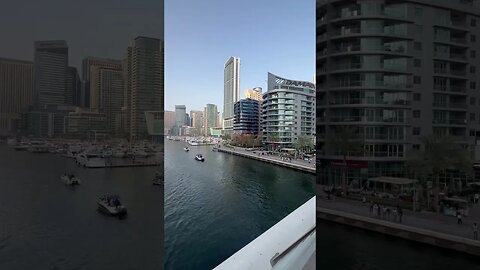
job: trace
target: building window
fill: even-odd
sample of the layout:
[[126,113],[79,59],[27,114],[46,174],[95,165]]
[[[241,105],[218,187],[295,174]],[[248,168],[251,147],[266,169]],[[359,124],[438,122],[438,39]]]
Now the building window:
[[414,59],[414,66],[417,67],[421,67],[421,60],[419,59]]
[[470,52],[470,56],[471,58],[475,58],[476,56],[476,51],[475,50],[471,50]]
[[421,116],[421,111],[419,110],[414,110],[413,113],[413,117],[416,118],[420,118]]
[[421,77],[419,76],[414,76],[414,83],[417,84],[421,84]]
[[469,132],[470,136],[474,137],[475,135],[475,130],[471,129]]
[[470,41],[472,42],[476,42],[476,36],[472,34],[470,37]]
[[414,12],[415,16],[417,17],[421,17],[423,14],[423,9],[419,7],[415,7]]
[[474,82],[470,82],[470,89],[475,89],[476,87],[476,83]]
[[413,100],[418,101],[422,100],[421,99],[421,94],[419,93],[414,93],[413,96]]
[[476,101],[475,97],[471,97],[470,100],[470,105],[475,105]]
[[420,150],[420,144],[413,144],[412,147],[414,150]]
[[476,70],[476,66],[470,66],[470,72],[471,74],[475,74]]
[[414,42],[414,49],[416,50],[420,50],[418,51],[422,50],[422,46],[421,42]]
[[471,23],[469,24],[473,27],[476,27],[476,19],[471,19]]
[[475,113],[470,113],[470,120],[474,121],[475,119]]
[[421,132],[420,127],[413,127],[412,132],[413,135],[420,135]]

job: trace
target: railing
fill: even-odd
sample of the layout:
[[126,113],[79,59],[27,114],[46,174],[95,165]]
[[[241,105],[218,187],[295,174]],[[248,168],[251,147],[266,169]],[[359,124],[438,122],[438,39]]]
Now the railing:
[[393,123],[406,123],[406,118],[394,119],[385,118],[381,117],[376,117],[356,116],[334,116],[330,117],[330,122],[372,122]]
[[466,60],[466,56],[465,54],[461,54],[451,53],[450,56],[451,59]]
[[390,83],[382,81],[376,81],[373,85],[371,84],[367,84],[366,81],[336,81],[338,82],[332,84],[332,87],[379,87],[400,88],[412,88],[412,84],[396,83]]
[[370,105],[410,105],[411,102],[406,100],[402,100],[390,101],[389,102],[381,100],[375,99],[374,100],[363,98],[349,98],[351,99],[336,100],[332,100],[328,103],[331,105],[357,105],[361,104]]
[[315,231],[316,225],[316,196],[308,201],[241,249],[219,265],[213,270],[233,270],[256,269],[274,269],[278,270],[285,269],[314,269],[312,267],[306,268],[314,261],[316,235]]

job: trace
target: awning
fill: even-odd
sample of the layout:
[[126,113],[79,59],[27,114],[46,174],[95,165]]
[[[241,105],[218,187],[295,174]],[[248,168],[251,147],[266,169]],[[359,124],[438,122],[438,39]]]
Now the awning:
[[393,184],[400,185],[405,185],[412,184],[417,182],[417,180],[413,179],[403,178],[389,177],[383,176],[379,176],[381,177],[370,178],[369,181],[373,182],[377,182]]

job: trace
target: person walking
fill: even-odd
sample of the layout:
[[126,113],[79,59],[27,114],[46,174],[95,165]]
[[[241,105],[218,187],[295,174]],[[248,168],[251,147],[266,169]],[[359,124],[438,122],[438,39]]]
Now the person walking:
[[457,212],[457,224],[461,225],[463,223],[462,220],[462,216],[460,212]]
[[473,234],[473,238],[474,240],[478,240],[478,226],[476,222],[474,222],[472,226]]

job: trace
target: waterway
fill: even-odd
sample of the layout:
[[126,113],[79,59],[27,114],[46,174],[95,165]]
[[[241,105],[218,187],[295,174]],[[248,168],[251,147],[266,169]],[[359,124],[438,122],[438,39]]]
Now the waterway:
[[[157,167],[116,168],[104,169],[87,169],[77,166],[73,160],[52,154],[36,154],[24,151],[19,152],[4,144],[0,144],[0,270],[48,269],[57,270],[66,269],[121,269],[159,269],[163,261],[163,194],[161,186],[154,186],[151,182]],[[125,220],[107,216],[97,211],[97,201],[103,194],[119,194],[128,210],[128,215]],[[76,188],[66,187],[59,178],[64,172],[71,172],[81,179],[82,184]]]
[[453,251],[410,241],[360,229],[321,220],[317,220],[317,269],[354,270],[403,270],[407,269],[418,270],[476,270],[480,269],[480,259],[476,257]]
[[[190,146],[191,152],[183,152],[184,142],[166,140],[165,145],[165,249],[166,269],[193,269],[197,270],[212,269],[272,226],[313,196],[314,175],[221,152],[213,152],[211,146]],[[195,161],[194,156],[199,153],[205,155],[205,162]]]

